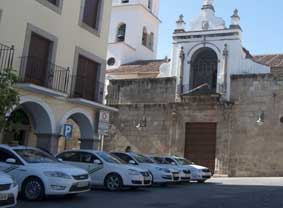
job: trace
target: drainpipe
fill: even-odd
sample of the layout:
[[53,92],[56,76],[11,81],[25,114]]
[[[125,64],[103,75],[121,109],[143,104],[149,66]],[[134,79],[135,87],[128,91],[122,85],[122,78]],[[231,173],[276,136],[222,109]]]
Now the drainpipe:
[[182,89],[184,88],[183,84],[184,68],[184,62],[185,58],[184,47],[181,47],[180,53],[179,57],[180,57],[181,64],[180,65],[180,94],[179,92],[180,96],[182,96],[184,90]]

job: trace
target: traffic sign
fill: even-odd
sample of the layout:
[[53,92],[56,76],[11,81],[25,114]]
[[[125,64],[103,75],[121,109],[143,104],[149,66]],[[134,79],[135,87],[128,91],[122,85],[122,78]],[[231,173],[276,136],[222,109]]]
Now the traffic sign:
[[73,126],[69,124],[65,124],[64,127],[63,136],[67,139],[71,139],[73,135]]

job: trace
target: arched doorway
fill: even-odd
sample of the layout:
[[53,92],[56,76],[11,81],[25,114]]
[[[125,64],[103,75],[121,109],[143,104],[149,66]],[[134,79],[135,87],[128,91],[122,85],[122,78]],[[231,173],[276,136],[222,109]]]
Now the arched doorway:
[[31,99],[21,98],[20,105],[15,108],[8,116],[8,127],[4,130],[1,142],[5,144],[23,145],[43,148],[50,151],[51,143],[51,136],[52,138],[54,133],[55,123],[54,118],[51,109],[44,102]]
[[192,57],[191,61],[190,82],[190,86],[191,90],[195,89],[201,86],[203,86],[198,90],[196,92],[196,93],[203,94],[216,93],[217,83],[217,75],[218,59],[217,55],[214,50],[210,48],[204,47],[195,52],[195,53]]
[[60,124],[61,128],[63,128],[64,124],[69,124],[73,126],[73,133],[72,138],[71,138],[67,140],[63,137],[60,138],[58,151],[62,151],[66,149],[76,149],[80,148],[85,149],[92,149],[93,147],[94,140],[95,136],[95,130],[94,126],[93,117],[82,109],[74,109],[66,114],[62,120]]

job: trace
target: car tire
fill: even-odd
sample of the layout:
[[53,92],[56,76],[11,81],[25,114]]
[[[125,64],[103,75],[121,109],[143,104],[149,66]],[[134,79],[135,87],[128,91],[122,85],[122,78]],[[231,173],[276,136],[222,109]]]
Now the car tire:
[[116,191],[120,191],[121,190],[123,186],[123,182],[121,176],[115,173],[111,174],[109,174],[105,179],[105,183],[104,183],[107,190],[112,192]]
[[31,178],[27,178],[29,179],[25,180],[22,186],[22,190],[21,191],[23,196],[26,200],[33,201],[38,201],[43,199],[45,195],[45,193],[44,186],[42,182],[39,178],[33,177]]

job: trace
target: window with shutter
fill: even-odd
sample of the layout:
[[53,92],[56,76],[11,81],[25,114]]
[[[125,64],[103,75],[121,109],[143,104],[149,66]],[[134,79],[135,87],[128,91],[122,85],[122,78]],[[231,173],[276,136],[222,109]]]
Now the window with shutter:
[[83,22],[89,26],[94,29],[98,29],[99,20],[100,8],[101,0],[85,0],[84,12],[83,17]]

